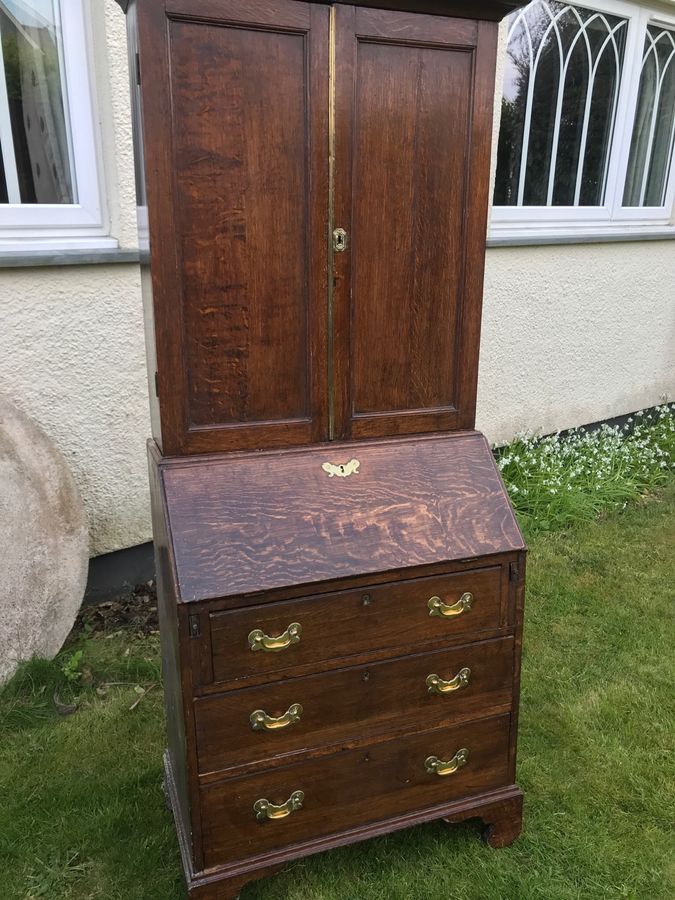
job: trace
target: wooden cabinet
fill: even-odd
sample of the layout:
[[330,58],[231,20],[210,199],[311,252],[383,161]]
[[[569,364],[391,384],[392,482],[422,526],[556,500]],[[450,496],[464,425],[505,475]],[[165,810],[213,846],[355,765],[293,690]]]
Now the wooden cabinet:
[[[322,445],[294,450],[171,459],[150,451],[169,738],[166,769],[192,896],[229,899],[244,882],[296,857],[432,819],[484,818],[494,847],[511,842],[519,831],[522,796],[514,781],[524,577],[524,545],[487,443],[477,432]],[[326,474],[325,461],[358,455],[359,472],[343,478]]]
[[132,12],[138,48],[157,354],[156,359],[161,428],[155,435],[166,455],[298,445],[321,440],[372,437],[474,427],[497,28],[496,22],[345,5],[308,4],[291,0],[138,0]]
[[166,773],[189,892],[194,900],[230,900],[243,884],[307,854],[434,819],[483,818],[493,847],[510,843],[520,832],[522,800],[515,773],[525,548],[488,445],[474,427],[498,19],[519,3],[494,0],[378,0],[350,3],[277,0],[119,0],[128,13],[139,197],[148,214],[150,249],[143,265],[154,438],[149,451],[168,734]]

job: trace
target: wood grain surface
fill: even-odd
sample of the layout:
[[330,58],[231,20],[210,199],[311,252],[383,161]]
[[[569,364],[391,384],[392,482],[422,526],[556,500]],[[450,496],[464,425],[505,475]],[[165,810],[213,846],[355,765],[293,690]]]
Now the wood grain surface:
[[[477,636],[502,624],[502,571],[501,566],[467,572],[374,586],[365,590],[339,592],[212,614],[210,625],[214,680],[223,681],[282,670],[291,674],[294,667],[390,648],[411,648],[441,638],[470,633]],[[302,633],[298,642],[279,652],[251,651],[247,639],[250,632],[258,628],[269,636],[280,636],[293,623],[301,624]],[[465,592],[471,592],[474,598],[472,607],[458,616],[446,618],[431,615],[427,604],[430,598],[437,596],[445,603],[454,605]]]
[[168,454],[303,444],[327,438],[327,384],[326,380],[328,163],[326,144],[328,109],[328,7],[285,0],[254,0],[245,4],[230,0],[171,0],[139,4],[140,61],[156,339],[163,450]]
[[[480,434],[465,434],[377,443],[335,444],[288,452],[233,455],[190,463],[161,463],[167,508],[174,547],[180,599],[187,602],[398,569],[521,549],[524,544],[488,445]],[[353,457],[360,460],[359,472],[347,478],[329,477],[322,467],[325,462],[345,464]]]
[[[167,778],[189,892],[197,900],[230,900],[246,882],[303,856],[426,821],[484,816],[491,846],[506,846],[521,830],[522,794],[514,784],[524,585],[524,544],[488,444],[474,429],[498,18],[520,4],[507,0],[372,0],[354,3],[283,0],[133,0],[129,20],[132,72],[138,83],[151,250],[151,289],[145,276],[144,299],[153,305],[157,372],[152,425],[165,457],[149,447],[168,727]],[[253,628],[277,638],[293,621],[302,624],[301,640],[278,653],[252,652],[248,637]],[[280,820],[256,822],[252,805],[261,797],[280,805],[297,789],[305,792],[303,808]],[[278,718],[295,702],[303,706],[299,723],[275,732],[252,731],[249,717],[256,708]],[[469,686],[443,696],[429,693],[425,679],[432,673],[450,681],[463,666],[472,669]],[[449,760],[462,746],[470,750],[467,766],[443,778],[425,771],[427,756]],[[451,618],[428,616],[431,595],[451,604],[467,591],[475,597],[470,610]],[[335,226],[347,229],[348,249],[332,254],[329,235]]]
[[[372,745],[365,751],[347,751],[329,757],[201,788],[205,863],[209,866],[335,833],[354,825],[370,822],[496,788],[507,784],[509,719],[508,715],[474,723],[424,732]],[[297,790],[302,790],[305,796],[303,808],[281,820],[257,822],[253,810],[254,803],[263,797],[280,806]],[[447,761],[461,748],[469,749],[469,763],[453,775],[441,776],[426,773],[425,759],[432,755]]]
[[[370,739],[391,731],[403,733],[422,728],[508,712],[511,704],[514,638],[470,643],[450,650],[410,654],[402,658],[299,678],[291,678],[279,683],[198,698],[195,702],[195,718],[200,772],[209,773],[246,764],[252,768],[269,767],[272,759],[280,765],[288,754],[301,758],[314,748]],[[249,715],[260,708],[272,716],[281,716],[297,702],[303,707],[300,721],[276,731],[253,731]],[[469,683],[455,692],[444,694],[430,693],[425,680],[431,673],[449,681],[464,667],[470,668]]]
[[[454,46],[421,47],[414,39],[421,27],[417,16],[409,45],[403,42],[412,27],[407,15],[401,28],[388,13],[386,33],[390,42],[380,33],[378,42],[361,38],[357,42],[353,134],[352,304],[353,308],[351,371],[353,414],[357,416],[429,409],[452,411],[456,407],[455,354],[464,252],[462,240],[473,55]],[[440,43],[444,30],[433,28],[433,37]],[[362,33],[360,15],[355,26]],[[367,31],[383,31],[372,26]]]
[[355,0],[333,0],[335,4],[363,7],[374,7],[382,9],[456,17],[466,17],[472,19],[499,20],[518,7],[526,5],[526,0]]
[[334,255],[335,434],[343,439],[473,428],[474,420],[483,277],[486,225],[491,138],[489,109],[494,97],[494,56],[498,28],[492,23],[341,5],[336,11],[336,79],[335,223],[351,234],[348,251]]

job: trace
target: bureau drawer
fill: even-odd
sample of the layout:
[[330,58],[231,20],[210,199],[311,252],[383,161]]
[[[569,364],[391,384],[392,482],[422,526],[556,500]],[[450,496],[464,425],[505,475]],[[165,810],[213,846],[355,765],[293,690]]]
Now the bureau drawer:
[[511,703],[514,639],[507,637],[302,677],[195,699],[195,710],[199,771],[205,773],[244,764],[263,763],[271,758],[333,743],[346,742],[395,730],[430,727],[507,711]]
[[503,600],[507,590],[504,566],[495,566],[452,574],[392,583],[215,613],[211,613],[212,658],[214,681],[225,681],[272,672],[356,654],[398,647],[406,647],[470,632],[476,634],[505,624]]
[[[354,750],[201,788],[203,842],[206,868],[346,830],[352,827],[431,807],[506,785],[508,781],[508,744],[510,717],[506,715],[460,726],[433,730],[369,746],[366,750]],[[461,751],[468,751],[464,765]]]

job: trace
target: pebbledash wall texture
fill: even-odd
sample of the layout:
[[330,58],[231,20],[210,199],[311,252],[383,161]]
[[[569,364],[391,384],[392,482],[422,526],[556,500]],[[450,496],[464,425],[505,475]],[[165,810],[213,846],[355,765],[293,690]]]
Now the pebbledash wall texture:
[[[522,429],[553,431],[625,414],[675,396],[675,240],[489,248],[487,256],[477,423],[492,441],[503,442]],[[134,263],[119,264],[6,268],[0,279],[0,380],[3,392],[43,427],[68,459],[87,508],[92,556],[151,540],[145,442],[150,432],[139,267]],[[136,248],[134,184],[124,16],[114,0],[91,5],[92,42],[101,144],[111,231],[122,249]]]

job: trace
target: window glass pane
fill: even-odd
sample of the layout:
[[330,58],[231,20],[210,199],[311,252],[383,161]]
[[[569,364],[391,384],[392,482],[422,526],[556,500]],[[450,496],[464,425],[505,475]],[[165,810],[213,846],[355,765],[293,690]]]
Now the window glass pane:
[[675,140],[675,33],[650,25],[647,30],[641,74],[638,100],[623,200],[624,207],[664,206]]
[[537,0],[512,16],[507,53],[494,203],[507,206],[597,206],[604,202],[608,158],[613,134],[623,61],[627,23],[625,19],[554,0]]
[[7,188],[4,170],[4,166],[2,152],[2,146],[0,142],[0,203],[8,203],[8,197]]
[[5,81],[0,87],[0,135],[3,147],[3,171],[9,202],[19,203],[72,204],[76,201],[62,68],[63,63],[58,0],[0,0],[0,34],[2,55],[0,75]]

